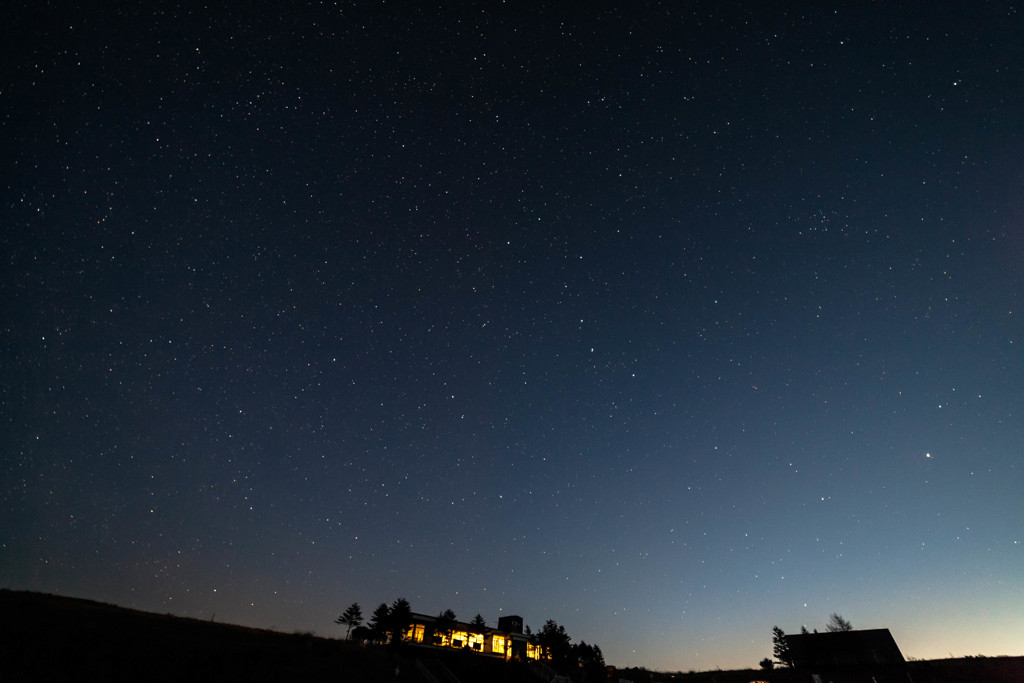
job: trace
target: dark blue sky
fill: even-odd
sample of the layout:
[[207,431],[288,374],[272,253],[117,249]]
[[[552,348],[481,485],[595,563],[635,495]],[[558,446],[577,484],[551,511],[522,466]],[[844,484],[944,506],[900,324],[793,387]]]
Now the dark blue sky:
[[332,620],[354,600],[365,609],[405,596],[417,612],[522,616],[534,629],[554,618],[576,639],[600,644],[610,664],[681,670],[752,666],[771,653],[771,626],[821,628],[832,611],[861,628],[889,627],[906,655],[1024,654],[1023,418],[1024,16],[1010,3],[736,5],[650,2],[639,8],[572,10],[556,4],[303,3],[286,11],[155,2],[89,11],[36,3],[5,5],[0,128],[3,196],[0,585],[97,599],[159,612],[340,635]]

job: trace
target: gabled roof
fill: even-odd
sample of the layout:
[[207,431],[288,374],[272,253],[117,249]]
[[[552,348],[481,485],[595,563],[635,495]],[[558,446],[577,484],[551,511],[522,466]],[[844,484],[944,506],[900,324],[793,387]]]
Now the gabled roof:
[[789,635],[785,636],[795,668],[818,668],[822,669],[881,665],[886,666],[905,663],[904,658],[888,628],[839,632],[833,632]]

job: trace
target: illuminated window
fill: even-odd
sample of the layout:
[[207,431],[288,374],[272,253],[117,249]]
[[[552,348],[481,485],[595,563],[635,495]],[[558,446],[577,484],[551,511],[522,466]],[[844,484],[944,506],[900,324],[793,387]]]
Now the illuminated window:
[[407,635],[409,640],[416,643],[422,643],[424,640],[424,625],[420,624],[414,624],[410,629]]
[[541,650],[540,646],[532,643],[527,643],[527,657],[530,659],[539,660],[540,658]]
[[502,654],[506,654],[506,640],[504,636],[498,635],[492,635],[491,644],[491,652]]

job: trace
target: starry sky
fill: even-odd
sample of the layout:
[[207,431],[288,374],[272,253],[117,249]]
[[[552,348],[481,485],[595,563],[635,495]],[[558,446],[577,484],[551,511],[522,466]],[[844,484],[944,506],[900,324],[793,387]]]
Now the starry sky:
[[153,3],[82,9],[55,3],[4,3],[0,93],[2,271],[0,275],[0,586],[94,599],[159,612],[341,637],[333,621],[354,600],[365,612],[403,596],[417,612],[521,616],[535,629],[554,618],[574,639],[600,644],[610,664],[677,670],[750,667],[771,653],[771,627],[822,629],[832,611],[861,628],[889,628],[908,657],[1024,654],[1024,267],[1024,13],[1013,3],[622,3],[308,3]]

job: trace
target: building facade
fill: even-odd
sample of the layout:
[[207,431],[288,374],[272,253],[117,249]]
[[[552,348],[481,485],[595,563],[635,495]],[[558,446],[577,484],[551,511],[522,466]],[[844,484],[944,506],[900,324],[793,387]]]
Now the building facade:
[[450,633],[439,633],[436,625],[439,617],[424,614],[412,613],[412,624],[406,634],[406,640],[411,643],[420,645],[459,649],[465,649],[487,655],[507,659],[540,660],[540,647],[523,633],[523,621],[521,617],[513,615],[499,618],[497,628],[479,627],[460,621],[456,621]]

